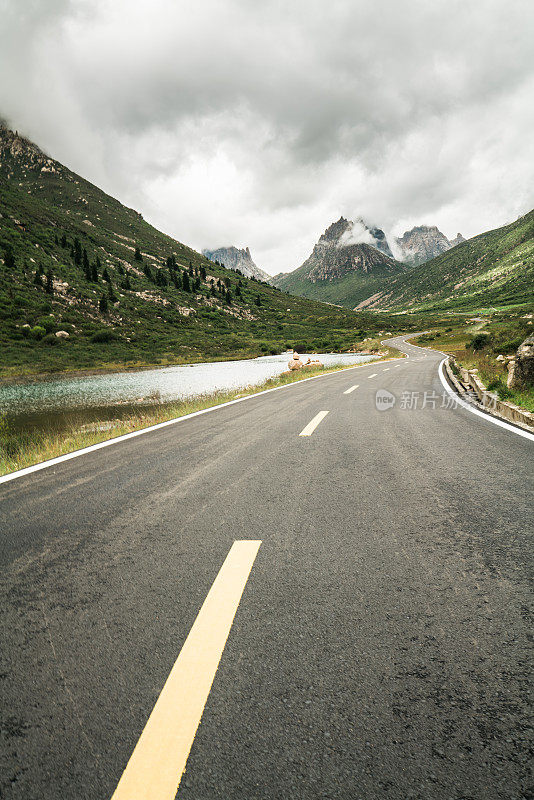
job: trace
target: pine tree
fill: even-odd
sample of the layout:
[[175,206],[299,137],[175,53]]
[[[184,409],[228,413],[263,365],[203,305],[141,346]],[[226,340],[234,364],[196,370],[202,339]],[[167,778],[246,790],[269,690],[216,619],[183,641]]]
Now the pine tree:
[[91,267],[91,281],[96,283],[99,279],[99,275],[97,265],[97,263],[94,263]]
[[9,246],[4,249],[4,257],[5,267],[10,270],[15,269],[16,265],[14,255],[12,250]]
[[167,285],[167,279],[165,274],[162,269],[157,269],[156,272],[155,282],[157,286],[164,287],[168,286]]
[[200,276],[202,280],[202,281],[206,281],[206,270],[204,266],[202,265],[200,268]]
[[62,248],[66,248],[67,246],[67,240],[66,235],[67,234],[63,233],[61,238],[61,242],[60,243]]
[[91,269],[90,267],[86,249],[83,247],[82,261],[84,273],[87,280],[91,280]]
[[135,249],[134,259],[137,261],[143,261],[143,259],[142,255],[138,246],[136,246]]
[[111,282],[111,280],[107,267],[105,267],[102,273],[102,279],[109,283]]
[[180,276],[175,272],[172,273],[172,278],[174,286],[177,290],[181,290],[182,288],[182,282]]
[[34,284],[42,287],[42,268],[40,265],[36,270],[33,281]]
[[255,303],[257,306],[261,306],[262,304],[260,295],[257,295],[255,299]]
[[59,244],[58,239],[58,237],[56,233],[54,236],[54,242],[56,246]]
[[99,311],[102,313],[107,313],[108,311],[108,301],[106,295],[103,294],[100,299],[99,302]]
[[230,290],[227,290],[225,296],[226,301],[229,306],[232,302],[232,296]]
[[235,293],[236,297],[237,297],[241,298],[242,294],[241,295],[241,290],[239,284],[236,286]]
[[194,282],[193,284],[193,288],[195,292],[196,292],[200,291],[201,287],[201,282],[199,277],[197,277]]
[[184,270],[182,278],[182,282],[183,290],[190,293],[191,289],[189,277],[189,274]]
[[53,293],[53,276],[52,271],[53,270],[49,269],[46,274],[46,282],[45,289],[46,293],[50,294],[51,296]]
[[77,236],[74,241],[74,261],[76,265],[80,265],[82,262],[82,250],[80,242]]
[[114,293],[113,287],[111,282],[109,282],[108,285],[108,293],[110,302],[113,303],[117,302],[117,298],[118,299]]
[[122,284],[122,288],[127,291],[131,291],[131,285],[130,278],[128,273],[126,273],[124,280]]
[[96,259],[96,267],[99,272],[100,272],[101,268],[101,262],[99,257],[97,254]]

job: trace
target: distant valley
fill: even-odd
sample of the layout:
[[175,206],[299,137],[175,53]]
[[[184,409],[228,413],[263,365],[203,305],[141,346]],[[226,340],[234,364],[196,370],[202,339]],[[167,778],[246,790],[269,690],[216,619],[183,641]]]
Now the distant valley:
[[[34,143],[0,124],[0,348],[2,353],[1,376],[70,370],[130,367],[246,357],[281,352],[292,347],[313,351],[349,349],[368,335],[383,328],[383,322],[375,315],[336,308],[301,297],[290,297],[249,271],[253,263],[248,250],[233,252],[234,262],[219,252],[214,262],[147,223],[139,212],[127,207],[40,150]],[[400,318],[389,329],[406,329]]]

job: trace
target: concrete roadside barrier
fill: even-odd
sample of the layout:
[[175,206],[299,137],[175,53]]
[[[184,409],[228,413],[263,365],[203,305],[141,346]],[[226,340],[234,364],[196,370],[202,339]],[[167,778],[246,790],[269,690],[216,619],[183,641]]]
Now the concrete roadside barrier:
[[[462,367],[458,367],[453,356],[449,356],[445,362],[445,370],[449,381],[463,398],[476,405],[479,409],[519,426],[531,432],[534,428],[534,414],[524,410],[509,401],[500,400],[497,395],[489,391],[478,376],[478,370],[468,370]],[[459,376],[453,370],[453,365],[456,366]]]

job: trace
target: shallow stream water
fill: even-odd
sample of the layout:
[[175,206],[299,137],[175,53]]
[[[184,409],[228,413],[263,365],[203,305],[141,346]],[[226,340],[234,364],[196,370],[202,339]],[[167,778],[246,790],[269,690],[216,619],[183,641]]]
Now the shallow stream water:
[[[73,422],[127,415],[135,408],[150,406],[159,403],[187,399],[215,392],[249,388],[286,371],[291,352],[245,360],[213,362],[80,377],[64,376],[0,385],[0,416],[4,416],[11,430],[61,428]],[[326,366],[343,364],[350,365],[373,360],[373,356],[328,353],[311,355],[312,360],[318,359]],[[301,353],[304,363],[309,356]]]

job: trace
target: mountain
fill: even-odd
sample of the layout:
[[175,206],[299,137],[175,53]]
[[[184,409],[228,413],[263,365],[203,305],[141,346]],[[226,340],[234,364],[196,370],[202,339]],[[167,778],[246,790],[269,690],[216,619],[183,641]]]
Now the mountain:
[[534,302],[534,210],[510,224],[482,234],[458,244],[430,261],[412,268],[403,274],[386,279],[358,304],[357,309],[432,311],[463,309],[470,310],[526,304]]
[[451,247],[454,247],[466,241],[466,240],[462,235],[462,234],[458,232],[455,238],[451,240],[450,241]]
[[225,358],[238,358],[282,351],[295,345],[302,349],[347,349],[358,338],[383,327],[380,319],[300,298],[290,298],[272,286],[239,275],[213,263],[190,248],[148,224],[139,212],[127,207],[40,150],[35,144],[0,124],[0,328],[1,374],[16,375],[38,372],[178,363]]
[[354,222],[341,217],[338,221],[329,226],[321,236],[307,260],[297,269],[290,273],[276,275],[270,281],[276,286],[291,293],[352,307],[364,297],[368,297],[379,281],[385,277],[399,274],[404,271],[404,266],[393,259],[386,237],[381,229],[368,227],[360,218]]
[[417,265],[425,262],[445,252],[465,240],[459,232],[456,239],[451,241],[435,226],[417,226],[404,233],[402,237],[396,239],[396,243],[402,254],[402,260],[412,265]]
[[229,269],[238,270],[245,276],[250,278],[254,277],[262,281],[270,281],[270,276],[258,267],[252,259],[249,248],[239,249],[233,246],[228,247],[222,247],[215,250],[209,250],[205,249],[201,252],[206,258],[212,262],[217,262]]

